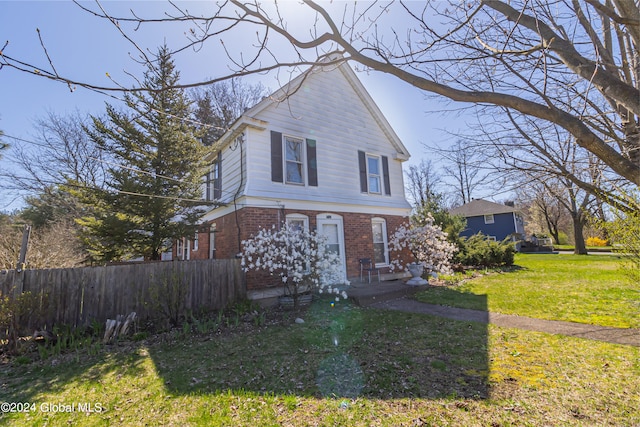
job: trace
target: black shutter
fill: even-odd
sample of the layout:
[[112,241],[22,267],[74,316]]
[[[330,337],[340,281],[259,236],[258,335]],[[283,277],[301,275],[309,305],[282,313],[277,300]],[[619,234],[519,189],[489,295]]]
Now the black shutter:
[[358,151],[358,155],[359,171],[361,192],[366,193],[368,192],[368,183],[366,167],[366,154],[362,151]]
[[214,199],[218,200],[221,199],[222,195],[222,187],[221,183],[222,177],[222,171],[221,166],[222,160],[221,155],[221,151],[218,151],[217,158],[216,157],[217,169],[217,179],[215,179],[214,184],[214,189],[213,193]]
[[210,171],[205,174],[205,200],[207,201],[211,201],[212,199],[211,190],[210,185],[211,187],[211,171],[209,170]]
[[391,195],[390,181],[389,170],[388,160],[387,156],[381,156],[382,160],[383,180],[384,180],[385,192],[386,195]]
[[318,186],[318,173],[317,168],[316,145],[316,141],[311,139],[306,139],[307,151],[307,168],[308,182],[309,186]]
[[272,181],[277,182],[283,182],[283,166],[282,137],[282,133],[271,131],[271,177]]

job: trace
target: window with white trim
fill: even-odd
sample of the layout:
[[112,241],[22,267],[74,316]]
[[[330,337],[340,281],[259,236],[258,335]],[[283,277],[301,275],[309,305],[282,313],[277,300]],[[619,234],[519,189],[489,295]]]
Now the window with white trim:
[[380,157],[368,154],[366,155],[367,162],[367,166],[368,188],[369,193],[380,194],[382,193],[382,169],[380,163]]
[[184,240],[181,238],[177,240],[176,245],[176,255],[178,259],[183,259],[184,244]]
[[301,139],[286,136],[284,137],[285,167],[285,182],[289,184],[298,184],[305,185],[305,180],[304,176],[305,172],[305,168],[304,141]]
[[181,260],[189,260],[190,258],[190,240],[186,238],[181,238],[177,240],[177,243],[176,248],[177,258]]
[[193,244],[193,251],[197,251],[199,247],[199,234],[197,230],[194,235]]
[[302,231],[309,231],[309,220],[307,216],[302,214],[287,214],[286,217],[286,223],[291,227],[297,230]]
[[487,236],[487,240],[490,241],[497,241],[497,240],[496,236]]
[[484,223],[487,224],[492,224],[495,222],[493,214],[487,214],[485,215],[484,216]]
[[[309,221],[308,216],[301,214],[287,214],[285,220],[287,225],[298,231],[309,231]],[[309,273],[311,270],[311,264],[308,262],[305,267],[305,273]]]
[[372,226],[373,246],[374,262],[377,267],[383,266],[389,264],[388,253],[388,247],[386,223],[385,219],[381,218],[372,218]]

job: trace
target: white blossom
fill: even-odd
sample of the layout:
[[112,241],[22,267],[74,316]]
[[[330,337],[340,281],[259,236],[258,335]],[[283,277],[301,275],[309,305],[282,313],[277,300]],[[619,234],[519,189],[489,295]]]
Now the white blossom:
[[[269,230],[262,228],[253,238],[242,241],[243,248],[241,265],[244,271],[255,270],[265,270],[279,275],[289,294],[295,294],[309,287],[318,288],[319,292],[340,293],[339,289],[334,289],[332,285],[345,282],[340,266],[340,261],[336,253],[326,250],[326,238],[318,233],[305,231],[284,224],[278,231],[273,225]],[[343,290],[342,294],[345,299],[346,295]]]
[[[391,252],[397,252],[397,257],[390,262],[390,270],[399,269],[407,269],[410,263],[416,263],[421,264],[428,274],[434,272],[447,274],[451,272],[450,260],[457,249],[455,245],[447,241],[447,234],[438,226],[433,224],[433,219],[429,214],[427,224],[423,226],[409,225],[403,225],[399,227],[389,241],[389,248]],[[412,254],[413,258],[410,262],[400,259],[399,256],[403,249],[407,249]]]

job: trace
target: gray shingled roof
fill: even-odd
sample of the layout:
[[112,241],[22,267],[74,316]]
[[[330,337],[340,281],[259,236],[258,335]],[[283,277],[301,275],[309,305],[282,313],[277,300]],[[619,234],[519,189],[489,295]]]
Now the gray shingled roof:
[[467,217],[480,216],[490,214],[498,214],[515,212],[519,211],[516,208],[509,206],[488,201],[480,199],[476,199],[459,207],[455,208],[449,212],[453,215],[460,215]]

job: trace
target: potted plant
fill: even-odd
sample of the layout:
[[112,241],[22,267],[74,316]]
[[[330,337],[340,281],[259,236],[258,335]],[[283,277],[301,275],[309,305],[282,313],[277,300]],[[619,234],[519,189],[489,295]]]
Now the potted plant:
[[241,264],[244,271],[255,270],[266,270],[272,275],[279,276],[283,285],[283,297],[293,302],[293,307],[297,309],[302,300],[310,300],[313,291],[333,293],[337,295],[336,301],[341,295],[345,299],[347,294],[334,286],[345,283],[340,272],[338,259],[336,254],[326,249],[326,238],[316,232],[309,232],[289,225],[285,223],[278,229],[274,226],[270,229],[262,229],[252,238],[242,242],[243,247]]
[[[390,262],[390,269],[405,269],[411,273],[412,277],[406,284],[413,285],[423,285],[429,282],[421,277],[425,274],[430,275],[437,275],[437,273],[451,273],[450,260],[457,249],[455,245],[447,241],[447,234],[439,227],[433,223],[433,217],[428,213],[423,225],[412,224],[400,226],[389,240],[389,250],[396,253],[396,257]],[[409,263],[402,259],[402,255],[408,251],[413,256]]]

